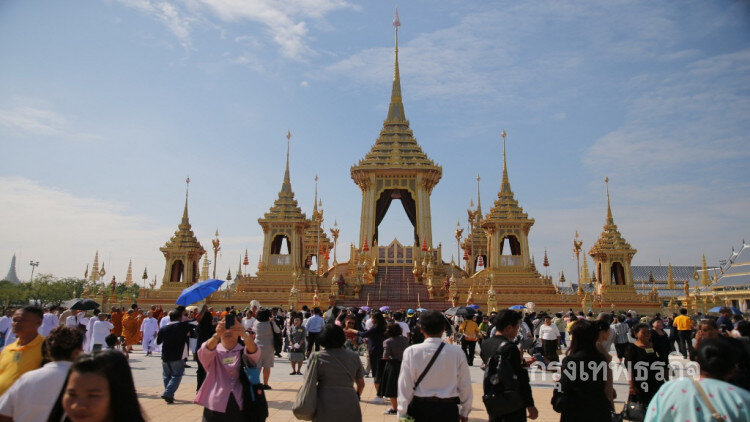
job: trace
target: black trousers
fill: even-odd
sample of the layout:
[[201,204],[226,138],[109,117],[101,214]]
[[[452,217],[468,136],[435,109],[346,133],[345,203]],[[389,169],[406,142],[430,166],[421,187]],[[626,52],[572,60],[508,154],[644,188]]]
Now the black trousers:
[[319,333],[308,332],[307,335],[307,347],[306,354],[309,356],[312,350],[313,346],[315,347],[315,351],[319,351],[320,347],[318,339]]
[[543,355],[550,363],[555,362],[560,362],[557,354],[558,347],[557,340],[542,340],[543,344]]
[[429,422],[442,421],[451,422],[458,421],[459,414],[458,409],[459,398],[448,398],[420,397],[414,396],[407,409],[407,413],[414,418],[415,422]]
[[689,357],[690,361],[695,359],[695,351],[692,345],[692,330],[677,330],[678,337],[678,341],[679,351],[684,357]]
[[226,410],[225,412],[218,412],[207,409],[209,408],[204,408],[202,422],[232,422],[244,420],[246,419],[242,410],[240,410],[233,394],[230,394]]
[[461,341],[461,347],[465,354],[467,358],[467,363],[472,367],[475,355],[476,345],[477,341],[474,341],[463,339]]

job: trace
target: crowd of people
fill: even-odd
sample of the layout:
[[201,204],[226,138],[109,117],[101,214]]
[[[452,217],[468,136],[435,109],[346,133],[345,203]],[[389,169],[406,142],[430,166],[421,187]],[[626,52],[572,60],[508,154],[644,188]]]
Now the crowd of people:
[[[559,374],[551,404],[564,421],[608,421],[618,414],[614,382],[618,373],[626,373],[625,416],[633,420],[707,420],[713,413],[727,420],[750,420],[750,322],[722,307],[719,318],[690,314],[684,309],[672,316],[601,313],[596,316],[579,312],[538,313],[503,310],[486,314],[472,311],[456,316],[437,311],[407,309],[394,312],[354,308],[284,310],[263,308],[255,302],[244,309],[177,306],[167,312],[158,305],[142,311],[136,304],[125,311],[114,307],[110,313],[49,309],[28,306],[5,314],[0,320],[0,421],[144,421],[127,358],[139,343],[145,356],[160,355],[164,388],[161,399],[172,405],[192,353],[197,365],[196,403],[202,406],[204,421],[264,420],[268,413],[263,390],[271,390],[274,361],[286,354],[292,374],[317,388],[315,421],[362,420],[360,398],[369,377],[378,396],[389,404],[384,413],[418,421],[467,421],[474,401],[469,368],[477,361],[484,372],[483,399],[490,422],[524,421],[538,417],[529,375],[541,369]],[[687,363],[695,360],[700,377],[681,377],[673,368],[675,362]]]

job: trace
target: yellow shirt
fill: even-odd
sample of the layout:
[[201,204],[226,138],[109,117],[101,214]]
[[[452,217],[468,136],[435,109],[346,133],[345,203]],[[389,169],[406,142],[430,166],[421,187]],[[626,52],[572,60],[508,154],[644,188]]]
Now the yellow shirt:
[[468,341],[476,341],[478,336],[479,330],[478,326],[475,321],[471,320],[465,320],[461,325],[459,329],[465,334],[464,338]]
[[19,346],[17,340],[4,348],[0,354],[0,395],[4,394],[10,387],[20,376],[29,371],[40,368],[42,363],[42,347],[44,340],[44,336],[38,335],[31,342],[23,346]]
[[681,316],[676,317],[673,322],[673,326],[679,331],[686,330],[691,330],[693,325],[692,321],[688,316],[684,315],[679,315]]

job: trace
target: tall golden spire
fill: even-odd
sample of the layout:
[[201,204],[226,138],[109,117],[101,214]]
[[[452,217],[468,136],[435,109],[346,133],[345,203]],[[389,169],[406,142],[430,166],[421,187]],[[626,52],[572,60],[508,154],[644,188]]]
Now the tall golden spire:
[[316,174],[314,179],[315,183],[314,205],[313,214],[313,218],[315,221],[318,217],[317,218],[318,208],[318,175]]
[[123,285],[129,286],[133,284],[132,271],[132,258],[129,262],[125,280]]
[[391,123],[402,123],[406,122],[404,107],[402,101],[400,78],[398,59],[398,29],[401,25],[398,15],[397,7],[396,9],[393,24],[395,31],[395,46],[394,53],[395,57],[394,62],[394,72],[392,89],[391,100],[389,107],[388,115],[386,119],[386,124]]
[[305,218],[297,204],[295,199],[290,180],[290,166],[289,162],[290,150],[290,142],[291,134],[289,130],[286,135],[287,141],[287,145],[285,171],[281,189],[274,204],[261,220],[301,220]]
[[292,191],[290,179],[289,162],[290,146],[290,142],[291,134],[289,130],[286,136],[287,140],[286,163],[285,172],[281,192],[292,194]]
[[673,289],[675,288],[675,284],[673,269],[670,262],[668,265],[667,285],[667,289]]
[[512,191],[510,186],[508,174],[507,170],[506,149],[506,137],[507,135],[504,128],[501,133],[503,140],[503,169],[501,189],[501,194],[508,194],[512,195]]
[[184,209],[182,219],[180,225],[180,227],[185,226],[190,226],[189,222],[188,213],[188,203],[189,187],[190,179],[188,176],[186,179],[186,197]]
[[610,203],[610,196],[608,187],[608,183],[609,181],[608,176],[605,176],[606,191],[607,197],[607,223],[608,225],[612,225],[614,224]]
[[480,188],[480,182],[481,178],[478,174],[476,178],[477,184],[477,215],[480,220],[482,217],[481,203]]
[[705,253],[703,253],[702,260],[702,261],[701,284],[706,287],[711,285],[711,281],[710,276],[708,272],[707,262],[706,260]]

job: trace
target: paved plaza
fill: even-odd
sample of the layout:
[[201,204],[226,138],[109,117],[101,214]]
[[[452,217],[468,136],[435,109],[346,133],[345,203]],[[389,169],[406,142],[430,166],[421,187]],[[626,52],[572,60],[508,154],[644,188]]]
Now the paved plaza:
[[[176,394],[174,404],[168,405],[160,398],[163,388],[161,373],[161,362],[159,354],[147,357],[138,349],[131,355],[130,362],[141,405],[152,422],[181,421],[200,421],[203,407],[191,403],[195,395],[197,363],[190,361],[191,368],[187,368],[180,387]],[[269,421],[277,422],[298,420],[293,416],[291,409],[303,377],[289,375],[290,365],[286,357],[276,358],[269,383],[273,389],[266,392],[269,405]],[[537,421],[548,422],[559,421],[560,415],[552,410],[550,403],[553,383],[550,373],[545,373],[546,381],[540,376],[532,377],[533,396],[540,415]],[[364,421],[373,421],[396,422],[397,418],[392,415],[384,415],[383,411],[387,410],[389,405],[381,398],[376,398],[372,378],[366,378],[366,387],[362,396],[361,406]],[[483,371],[477,366],[470,367],[474,397],[470,421],[488,421],[481,399]],[[622,410],[623,400],[627,394],[627,383],[623,378],[614,382],[618,397],[616,404],[618,410]]]

